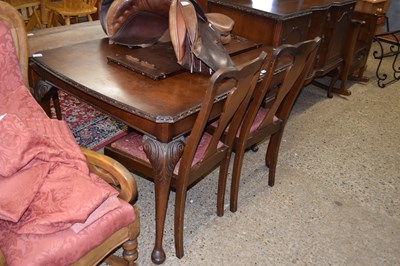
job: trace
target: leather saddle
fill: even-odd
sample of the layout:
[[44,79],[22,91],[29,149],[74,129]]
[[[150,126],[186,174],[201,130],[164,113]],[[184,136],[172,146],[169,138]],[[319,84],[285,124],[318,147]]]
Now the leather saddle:
[[224,47],[223,43],[229,42],[230,34],[229,33],[233,26],[233,20],[226,16],[221,14],[205,14],[197,3],[193,0],[102,0],[100,3],[100,21],[103,29],[110,39],[110,43],[114,43],[129,46],[135,46],[146,47],[160,41],[171,41],[178,63],[185,68],[193,72],[198,72],[207,74],[211,74],[220,68],[225,67],[234,66],[233,62]]
[[168,30],[169,23],[168,21],[168,17],[170,5],[170,0],[103,0],[100,4],[100,21],[103,29],[110,38],[110,42],[130,46],[148,46],[158,41]]

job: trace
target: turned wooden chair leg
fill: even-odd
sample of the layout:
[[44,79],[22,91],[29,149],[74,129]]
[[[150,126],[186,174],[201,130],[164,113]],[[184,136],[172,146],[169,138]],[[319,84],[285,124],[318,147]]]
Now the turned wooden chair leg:
[[138,246],[137,239],[133,239],[135,240],[129,240],[124,243],[122,247],[123,249],[123,257],[125,261],[126,261],[128,266],[132,266],[136,265],[135,261],[138,257],[138,253],[137,248]]
[[65,25],[70,25],[71,24],[70,17],[71,16],[66,16],[65,19]]
[[49,11],[48,16],[47,26],[48,28],[53,27],[53,23],[54,13],[53,11]]

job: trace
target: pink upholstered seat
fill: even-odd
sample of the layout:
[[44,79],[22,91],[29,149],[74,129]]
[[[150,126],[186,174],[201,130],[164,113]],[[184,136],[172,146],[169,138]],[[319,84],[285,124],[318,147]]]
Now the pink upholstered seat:
[[[129,154],[133,157],[137,158],[146,162],[150,165],[150,162],[145,153],[143,149],[143,145],[142,141],[143,135],[142,135],[135,131],[134,131],[129,134],[119,139],[111,144],[112,148],[125,152]],[[212,136],[206,132],[202,137],[199,144],[192,162],[192,166],[200,162],[200,161],[204,156],[204,154],[211,140]],[[180,159],[174,169],[174,175],[178,175],[181,160]],[[227,148],[225,144],[219,141],[217,148],[222,149],[224,145],[226,149]]]
[[0,247],[4,254],[8,265],[22,266],[37,265],[55,266],[70,265],[75,262],[89,251],[100,244],[106,239],[119,229],[127,225],[136,219],[132,206],[124,201],[120,200],[121,207],[113,210],[89,226],[76,234],[71,228],[55,233],[42,235],[28,234],[17,234],[4,228],[0,227]]

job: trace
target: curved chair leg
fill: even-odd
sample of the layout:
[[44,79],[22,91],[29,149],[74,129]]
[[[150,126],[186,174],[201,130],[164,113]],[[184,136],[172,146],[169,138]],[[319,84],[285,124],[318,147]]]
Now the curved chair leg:
[[[184,243],[183,239],[184,223],[184,217],[186,198],[187,192],[187,188],[186,184],[184,185],[178,184],[176,190],[175,208],[174,227],[175,248],[176,256],[181,259],[184,255]],[[179,181],[177,182],[181,182],[183,181]]]
[[230,153],[222,163],[220,167],[219,174],[218,188],[217,197],[217,216],[222,217],[224,213],[224,208],[225,194],[227,179],[229,165],[230,159]]
[[274,186],[275,180],[275,175],[279,151],[282,138],[284,129],[283,125],[280,130],[276,133],[271,136],[269,141],[268,148],[266,154],[265,161],[266,165],[269,169],[268,185],[271,187]]
[[235,156],[232,173],[231,189],[230,196],[230,210],[231,212],[235,212],[237,211],[238,199],[238,195],[240,179],[242,165],[244,158],[245,147],[244,144],[239,144],[235,152]]

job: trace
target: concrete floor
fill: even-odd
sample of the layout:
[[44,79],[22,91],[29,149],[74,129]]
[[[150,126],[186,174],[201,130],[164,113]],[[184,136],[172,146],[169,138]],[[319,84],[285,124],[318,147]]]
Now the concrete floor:
[[[383,89],[376,86],[375,69],[377,61],[370,59],[369,66],[365,74],[371,80],[365,84],[349,83],[352,96],[344,97],[336,95],[331,99],[326,97],[326,92],[313,86],[304,88],[287,125],[280,153],[275,186],[271,188],[267,186],[267,169],[264,165],[264,156],[267,143],[261,145],[258,153],[250,152],[246,154],[240,189],[238,210],[235,214],[229,211],[229,187],[227,193],[225,214],[222,218],[216,216],[216,187],[218,170],[214,172],[189,191],[185,219],[185,256],[179,260],[175,255],[173,240],[173,216],[174,192],[170,197],[164,240],[164,248],[167,255],[166,265],[400,265],[400,82]],[[139,191],[138,207],[141,213],[141,233],[139,239],[139,265],[152,265],[150,257],[154,241],[154,199],[153,184],[137,176]]]

